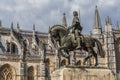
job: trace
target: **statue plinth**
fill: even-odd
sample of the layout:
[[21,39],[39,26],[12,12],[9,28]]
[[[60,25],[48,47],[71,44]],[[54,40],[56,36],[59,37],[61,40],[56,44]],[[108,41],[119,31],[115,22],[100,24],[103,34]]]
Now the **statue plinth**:
[[106,69],[108,68],[96,67],[92,67],[78,66],[80,67],[76,66],[63,66],[65,67],[61,67],[61,68],[54,71],[51,76],[51,80],[115,80],[115,75],[110,71],[112,70]]

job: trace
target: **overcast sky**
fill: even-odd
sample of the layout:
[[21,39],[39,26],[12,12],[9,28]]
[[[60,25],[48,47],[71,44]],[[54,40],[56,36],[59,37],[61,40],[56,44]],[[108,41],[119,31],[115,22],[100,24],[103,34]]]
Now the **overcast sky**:
[[95,7],[97,4],[99,11],[102,23],[102,27],[104,28],[105,21],[105,17],[110,16],[112,20],[113,26],[114,28],[117,21],[120,23],[120,0],[0,0],[0,18],[4,27],[10,27],[11,22],[15,23],[14,24],[14,26],[15,28],[18,21],[20,25],[21,30],[22,29],[28,30],[32,30],[32,25],[35,24],[36,26],[36,31],[44,32],[48,32],[49,25],[50,26],[51,26],[55,24],[62,24],[62,19],[64,11],[66,14],[68,25],[69,26],[71,25],[72,19],[72,13],[74,10],[79,11],[80,11],[80,16],[81,24],[83,27],[83,33],[89,33],[93,26],[93,22],[94,16]]

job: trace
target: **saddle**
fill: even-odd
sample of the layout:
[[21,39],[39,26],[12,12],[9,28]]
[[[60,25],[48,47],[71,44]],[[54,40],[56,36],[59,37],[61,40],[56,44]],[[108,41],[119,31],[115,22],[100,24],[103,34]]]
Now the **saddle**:
[[[72,37],[72,42],[75,44],[77,44],[77,42],[76,38],[73,33],[68,34]],[[84,43],[85,42],[85,38],[81,33],[80,37],[79,35],[81,43]]]

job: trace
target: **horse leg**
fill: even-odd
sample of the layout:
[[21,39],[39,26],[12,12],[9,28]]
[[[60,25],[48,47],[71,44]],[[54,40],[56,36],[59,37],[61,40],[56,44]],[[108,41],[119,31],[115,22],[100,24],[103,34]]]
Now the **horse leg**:
[[70,56],[69,54],[68,61],[68,65],[70,65]]
[[[88,54],[89,55],[85,58],[84,63],[85,64],[87,60],[91,58],[93,55],[93,51],[91,47],[89,47],[87,48]],[[91,66],[91,62],[89,61],[90,62],[90,66]]]
[[96,53],[94,52],[96,51],[93,51],[93,55],[95,59],[95,66],[99,65],[98,64],[98,57]]
[[[68,59],[68,64],[70,64],[70,57],[69,52],[66,46],[62,46],[58,49],[62,54],[62,55]],[[62,52],[62,50],[63,50],[63,51]]]
[[68,58],[68,65],[70,65],[70,58],[69,51],[67,50],[64,51],[68,54],[67,60]]
[[[92,56],[93,55],[88,55],[90,56],[87,56],[84,60],[83,64],[85,65],[86,64],[86,60],[87,62],[89,58],[90,59]],[[91,66],[91,63],[90,64]]]
[[62,47],[58,48],[58,50],[61,54],[62,53],[63,56],[67,58],[69,57],[69,52],[65,52],[67,51],[67,47],[65,46],[60,46]]

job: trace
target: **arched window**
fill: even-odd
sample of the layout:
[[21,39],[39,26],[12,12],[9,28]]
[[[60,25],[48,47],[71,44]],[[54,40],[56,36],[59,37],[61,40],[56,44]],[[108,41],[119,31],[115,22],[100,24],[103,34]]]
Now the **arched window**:
[[0,80],[14,80],[14,75],[13,72],[14,74],[13,70],[10,65],[6,64],[4,65],[0,68]]
[[12,42],[11,43],[8,42],[6,43],[7,47],[7,52],[11,52],[11,54],[18,54],[18,48],[16,44]]
[[46,64],[49,65],[50,63],[50,59],[48,57],[46,60]]
[[18,53],[18,47],[15,45],[17,44],[11,43],[11,53],[16,54]]
[[115,51],[116,57],[116,67],[119,71],[120,67],[119,65],[120,63],[120,38],[118,38],[115,42],[115,49],[116,53]]
[[115,45],[116,51],[116,53],[120,53],[120,38],[118,38]]
[[65,59],[64,58],[61,62],[61,66],[67,65],[67,63]]
[[28,80],[34,80],[34,68],[32,66],[28,68]]

